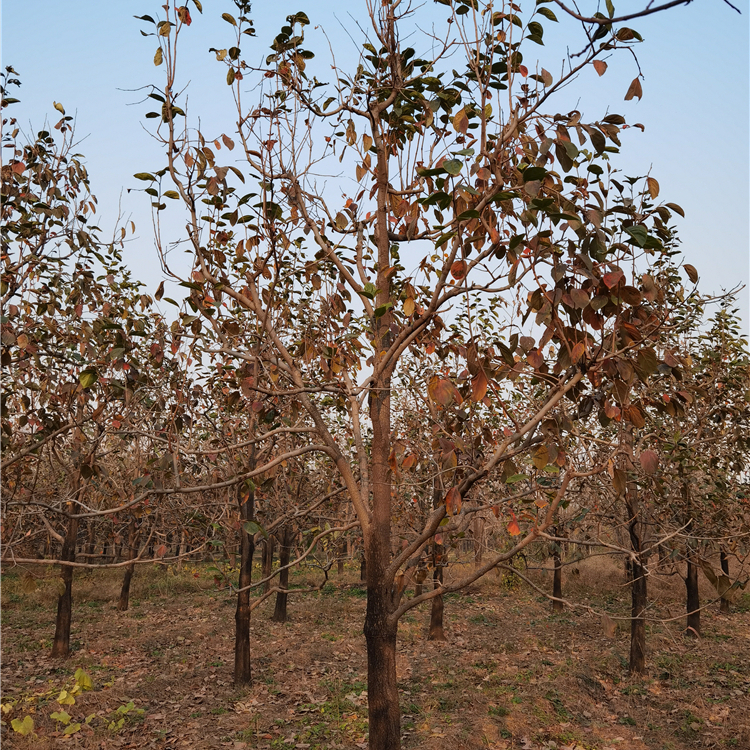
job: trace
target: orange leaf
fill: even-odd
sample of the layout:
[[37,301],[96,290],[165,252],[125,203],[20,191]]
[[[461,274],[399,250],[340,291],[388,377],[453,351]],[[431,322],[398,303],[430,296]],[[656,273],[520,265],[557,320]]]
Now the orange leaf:
[[428,385],[428,394],[432,400],[443,406],[448,406],[454,399],[460,403],[461,399],[454,385],[448,379],[442,378],[434,374]]
[[572,364],[577,364],[585,353],[585,344],[582,342],[578,342],[573,348],[571,355],[571,360]]
[[512,536],[516,536],[520,534],[521,530],[514,513],[511,511],[512,520],[508,524],[507,529],[508,533]]
[[402,468],[406,470],[411,469],[416,464],[417,460],[415,454],[410,454],[405,457],[402,463]]
[[457,487],[453,486],[449,490],[445,497],[446,513],[449,516],[460,512],[462,501],[461,495]]
[[598,75],[601,76],[604,74],[607,69],[607,63],[601,60],[596,60],[592,63]]
[[485,396],[488,385],[488,380],[482,368],[480,368],[476,375],[472,379],[472,399],[476,402],[482,401]]

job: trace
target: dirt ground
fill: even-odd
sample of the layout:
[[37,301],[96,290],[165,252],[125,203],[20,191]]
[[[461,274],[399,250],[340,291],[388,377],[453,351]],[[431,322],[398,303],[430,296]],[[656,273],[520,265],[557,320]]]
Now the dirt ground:
[[[78,575],[74,584],[73,655],[65,661],[49,659],[57,593],[53,570],[35,584],[12,570],[2,576],[2,746],[24,750],[60,747],[95,749],[317,748],[323,750],[366,748],[366,664],[362,626],[366,596],[353,565],[317,594],[289,598],[290,623],[272,624],[273,597],[252,614],[254,687],[238,690],[232,686],[234,601],[205,567],[187,566],[182,570],[137,570],[128,613],[115,610],[120,572],[100,571]],[[398,673],[405,749],[498,750],[673,750],[728,747],[750,750],[750,596],[746,593],[728,617],[719,613],[717,603],[704,610],[702,639],[681,635],[684,586],[678,577],[650,581],[654,615],[677,620],[648,627],[648,676],[627,677],[628,627],[604,628],[600,615],[575,607],[553,615],[549,603],[514,576],[490,576],[466,592],[446,597],[446,643],[426,642],[429,611],[426,604],[404,616],[399,631]],[[565,595],[614,618],[627,613],[628,594],[621,565],[590,559],[565,575]],[[91,678],[92,688],[69,697],[79,667]],[[13,720],[32,719],[34,729],[25,737],[10,728]],[[320,573],[301,570],[292,583],[312,582]],[[548,574],[535,572],[537,582],[548,587]]]

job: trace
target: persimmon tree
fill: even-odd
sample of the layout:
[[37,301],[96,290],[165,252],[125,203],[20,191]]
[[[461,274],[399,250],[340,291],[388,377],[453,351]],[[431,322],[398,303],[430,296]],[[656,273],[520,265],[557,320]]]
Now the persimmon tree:
[[[157,235],[157,248],[166,271],[191,291],[178,325],[199,355],[248,372],[242,380],[248,401],[270,399],[304,440],[298,452],[322,455],[334,481],[343,485],[363,535],[367,582],[366,618],[370,748],[400,747],[400,718],[395,666],[398,620],[408,609],[476,580],[546,534],[572,486],[607,467],[571,461],[565,448],[574,425],[593,421],[599,404],[616,397],[623,426],[643,424],[642,404],[629,397],[628,369],[639,368],[646,381],[662,363],[653,344],[669,321],[669,312],[652,305],[654,290],[637,270],[641,257],[672,251],[675,239],[667,223],[678,207],[656,203],[660,188],[655,178],[622,179],[613,165],[626,119],[610,112],[590,121],[579,111],[549,115],[554,96],[588,70],[605,73],[604,57],[632,48],[641,37],[613,16],[584,19],[580,54],[568,57],[556,75],[536,65],[528,51],[557,19],[550,7],[446,0],[424,11],[434,31],[422,32],[418,12],[400,2],[368,2],[359,63],[349,71],[334,65],[331,82],[318,80],[305,34],[310,22],[305,12],[289,15],[262,67],[249,62],[257,57],[249,2],[236,0],[234,14],[224,13],[232,41],[211,48],[237,110],[235,121],[210,134],[196,128],[182,88],[180,38],[200,31],[187,6],[164,5],[159,18],[140,17],[158,44],[153,61],[165,74],[149,95],[159,106],[149,116],[164,147],[164,164],[135,176],[147,183],[155,213],[183,211],[192,266],[183,273],[169,259],[170,238]],[[441,497],[404,544],[394,536],[399,452],[394,427],[394,393],[400,386],[400,367],[411,355],[430,371],[424,379],[435,431],[451,436],[461,407],[479,424],[494,419],[486,444],[469,446],[442,477]],[[542,507],[520,519],[509,514],[507,488],[499,499],[514,543],[489,555],[467,575],[404,601],[396,582],[402,570],[437,539],[461,529],[491,481],[508,486],[510,461],[556,477],[549,485],[527,474],[528,490],[544,495]],[[476,306],[496,312],[492,336],[479,333]],[[643,96],[637,77],[625,97]]]

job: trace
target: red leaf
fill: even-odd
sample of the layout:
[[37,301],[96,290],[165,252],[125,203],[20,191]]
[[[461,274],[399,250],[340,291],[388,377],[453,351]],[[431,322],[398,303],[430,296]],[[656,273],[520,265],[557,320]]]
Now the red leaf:
[[641,466],[646,473],[651,475],[655,473],[659,464],[659,459],[657,454],[651,450],[646,450],[641,452],[639,459]]
[[191,17],[188,9],[186,6],[182,6],[177,9],[177,13],[179,20],[188,26],[192,23]]
[[614,288],[620,281],[624,279],[624,275],[621,270],[617,270],[603,275],[603,280],[608,289]]
[[449,490],[445,497],[446,513],[449,516],[460,512],[462,501],[461,495],[457,487],[453,486]]
[[466,262],[464,260],[460,260],[453,263],[451,267],[451,274],[455,279],[460,280],[466,276],[467,266]]
[[168,550],[166,545],[162,544],[157,548],[156,553],[157,557],[161,557],[163,558],[166,554]]

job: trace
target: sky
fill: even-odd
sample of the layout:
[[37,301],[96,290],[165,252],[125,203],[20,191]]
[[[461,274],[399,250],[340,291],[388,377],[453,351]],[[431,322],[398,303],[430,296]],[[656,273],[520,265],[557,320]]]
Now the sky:
[[[660,199],[682,205],[687,217],[677,223],[685,259],[699,270],[704,293],[746,285],[738,300],[746,332],[750,323],[748,284],[750,273],[749,57],[750,41],[748,0],[735,0],[741,16],[721,0],[695,0],[692,4],[631,22],[645,39],[636,52],[643,75],[643,100],[624,101],[624,94],[638,71],[634,59],[627,52],[613,57],[601,79],[593,70],[583,74],[562,96],[555,111],[581,110],[592,121],[613,111],[645,126],[645,133],[633,127],[623,133],[623,152],[616,165],[628,176],[644,175],[649,171],[661,183]],[[52,124],[59,119],[52,102],[60,102],[76,119],[76,130],[99,204],[99,224],[107,237],[120,215],[136,223],[136,238],[127,246],[126,259],[152,294],[162,278],[154,247],[149,200],[132,174],[161,168],[164,157],[146,129],[144,87],[159,80],[160,69],[154,67],[155,38],[142,36],[138,30],[149,28],[133,15],[160,14],[160,4],[151,0],[78,0],[64,4],[56,0],[4,0],[2,4],[2,66],[13,65],[23,83],[11,112],[27,132],[41,131],[47,116]],[[231,132],[232,104],[224,79],[226,71],[207,49],[231,47],[231,29],[221,18],[221,12],[237,12],[230,0],[204,0],[202,16],[190,4],[194,22],[183,38],[183,82],[189,82],[190,112],[202,114],[201,129],[212,133]],[[260,61],[268,52],[268,45],[290,12],[305,11],[311,20],[306,46],[319,54],[316,62],[325,76],[328,45],[324,31],[342,68],[358,59],[356,20],[364,19],[365,0],[337,3],[314,0],[255,2],[252,14],[258,34],[242,52]],[[541,66],[558,72],[567,45],[580,37],[579,27],[569,22],[545,23],[545,46],[527,45],[539,54]],[[442,5],[415,2],[421,24],[444,19],[448,13]],[[165,232],[177,238],[184,225],[177,215],[165,217]],[[632,12],[647,2],[619,0],[616,10]],[[582,9],[596,10],[594,0],[581,0]],[[532,69],[534,62],[528,57],[523,61]]]

